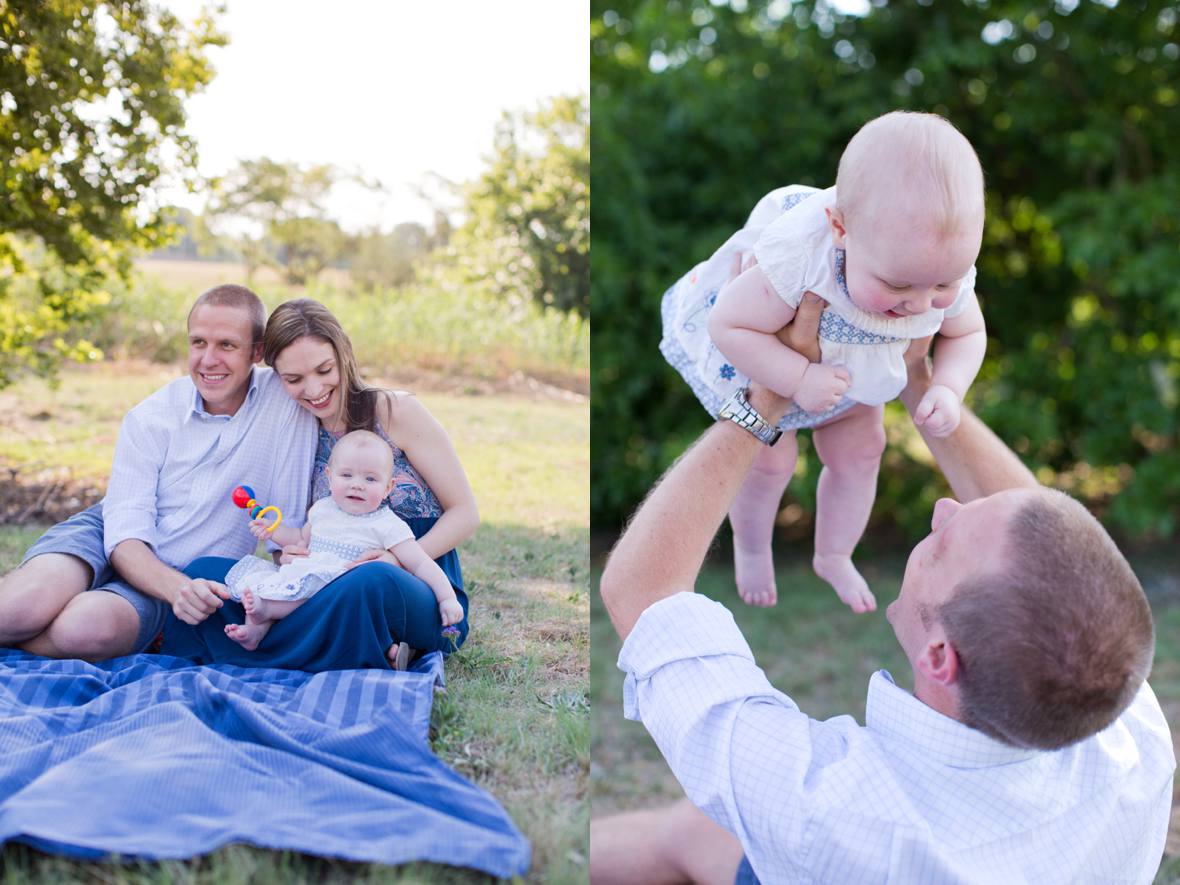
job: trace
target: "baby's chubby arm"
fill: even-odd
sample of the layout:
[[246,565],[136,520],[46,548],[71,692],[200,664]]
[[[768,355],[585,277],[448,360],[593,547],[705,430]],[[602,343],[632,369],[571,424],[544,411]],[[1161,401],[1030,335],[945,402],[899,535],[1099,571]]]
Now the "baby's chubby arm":
[[961,315],[946,320],[940,329],[935,351],[933,374],[930,386],[914,413],[915,424],[926,427],[932,435],[941,437],[953,432],[959,423],[961,402],[979,370],[986,352],[986,332],[984,319],[977,300],[973,297]]
[[462,620],[463,612],[452,587],[445,574],[435,561],[430,558],[416,540],[408,539],[390,548],[404,569],[428,584],[433,592],[438,602],[443,626],[449,626]]
[[775,333],[794,319],[795,309],[785,303],[761,269],[755,263],[722,288],[708,321],[709,334],[720,351],[738,370],[782,396],[794,399],[805,410],[813,412],[823,411],[838,403],[849,386],[849,377],[845,371],[814,363],[780,342]]
[[263,539],[268,538],[278,545],[283,546],[301,543],[305,545],[310,541],[311,526],[309,522],[299,529],[281,523],[273,532],[269,531],[275,520],[256,519],[250,522],[250,531],[256,538]]

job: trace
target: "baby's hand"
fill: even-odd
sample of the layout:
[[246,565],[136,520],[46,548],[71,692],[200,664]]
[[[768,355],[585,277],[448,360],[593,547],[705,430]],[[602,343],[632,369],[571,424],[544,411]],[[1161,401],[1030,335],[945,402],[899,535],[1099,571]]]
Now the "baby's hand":
[[442,601],[439,605],[440,613],[443,627],[446,627],[459,622],[463,617],[463,611],[461,606],[457,599],[453,598]]
[[808,366],[803,375],[800,384],[793,397],[794,401],[807,412],[822,413],[835,406],[843,397],[850,385],[850,376],[844,369],[831,367],[818,363],[813,363]]
[[951,389],[942,385],[933,385],[926,392],[914,413],[915,424],[925,427],[934,437],[944,437],[950,435],[959,425],[961,414],[961,406],[959,398]]
[[267,536],[272,532],[276,525],[273,520],[269,521],[260,518],[256,518],[250,522],[250,532],[257,538],[261,539]]

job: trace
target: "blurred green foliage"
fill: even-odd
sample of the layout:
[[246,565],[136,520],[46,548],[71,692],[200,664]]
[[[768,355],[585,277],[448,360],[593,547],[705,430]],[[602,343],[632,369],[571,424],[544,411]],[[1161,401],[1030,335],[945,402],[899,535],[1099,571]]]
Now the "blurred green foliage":
[[[517,372],[567,387],[586,389],[589,372],[589,321],[573,313],[545,308],[530,300],[514,304],[477,288],[426,275],[420,280],[397,288],[381,286],[365,289],[348,281],[319,281],[300,289],[279,283],[258,285],[255,289],[269,311],[289,298],[312,297],[327,305],[348,332],[364,372],[395,380],[418,371],[441,372],[459,379],[503,381]],[[185,280],[182,270],[172,280],[159,275],[170,267],[163,261],[141,275],[134,284],[110,283],[107,305],[73,327],[72,334],[83,336],[109,355],[167,363],[181,361],[188,350],[184,319],[194,298],[204,286]]]
[[554,96],[533,112],[504,113],[496,128],[494,148],[480,177],[462,188],[465,222],[455,233],[445,256],[462,279],[510,301],[533,300],[546,307],[587,316],[590,296],[590,120],[586,97],[582,96]]
[[[760,195],[788,182],[829,186],[844,144],[865,120],[898,108],[943,113],[972,141],[986,170],[988,214],[977,287],[989,327],[989,356],[967,401],[1043,478],[1083,499],[1111,525],[1136,538],[1169,537],[1180,514],[1180,453],[1177,448],[1177,386],[1180,380],[1180,85],[1176,79],[1180,45],[1177,3],[1076,0],[1045,2],[874,2],[865,16],[844,15],[820,0],[790,3],[779,0],[592,0],[592,152],[598,198],[593,211],[592,506],[596,526],[616,527],[662,471],[706,425],[708,419],[686,386],[657,353],[662,291],[738,229]],[[938,484],[908,446],[887,451],[875,512],[911,536],[921,531]],[[786,501],[810,507],[818,471],[810,468],[793,482]],[[886,422],[899,428],[905,414],[891,409]]]
[[131,250],[155,245],[167,236],[167,225],[146,195],[166,172],[185,182],[195,176],[196,144],[182,131],[187,119],[183,101],[212,80],[206,49],[225,43],[209,12],[203,12],[189,25],[150,0],[111,2],[0,0],[0,388],[22,370],[48,374],[64,359],[97,358],[94,346],[67,334],[71,326],[108,302],[110,280],[129,276]]

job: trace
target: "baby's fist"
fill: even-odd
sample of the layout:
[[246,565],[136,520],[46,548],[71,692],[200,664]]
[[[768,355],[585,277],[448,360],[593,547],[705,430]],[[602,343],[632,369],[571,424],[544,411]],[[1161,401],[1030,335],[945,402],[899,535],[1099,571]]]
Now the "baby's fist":
[[952,434],[959,424],[961,416],[961,407],[959,397],[950,389],[941,385],[934,385],[927,390],[914,413],[915,424],[923,427],[936,437],[944,437]]
[[452,598],[442,601],[439,605],[439,607],[443,627],[454,625],[463,619],[463,610],[457,599]]
[[797,405],[811,413],[822,413],[832,408],[840,402],[850,385],[850,377],[846,370],[817,363],[810,363],[805,371],[793,398]]
[[250,524],[250,531],[255,537],[261,539],[269,535],[274,527],[273,523],[256,517]]

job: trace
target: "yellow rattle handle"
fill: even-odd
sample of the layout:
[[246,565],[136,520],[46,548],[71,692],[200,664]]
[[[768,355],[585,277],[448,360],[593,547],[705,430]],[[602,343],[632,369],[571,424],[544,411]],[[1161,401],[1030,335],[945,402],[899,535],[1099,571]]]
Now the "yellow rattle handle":
[[256,519],[261,519],[267,512],[271,511],[275,512],[276,516],[274,523],[268,527],[267,531],[272,532],[276,530],[281,523],[283,518],[281,510],[277,507],[273,505],[269,505],[260,510],[255,516]]

